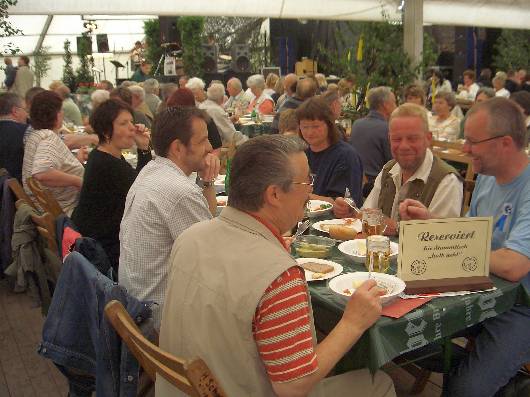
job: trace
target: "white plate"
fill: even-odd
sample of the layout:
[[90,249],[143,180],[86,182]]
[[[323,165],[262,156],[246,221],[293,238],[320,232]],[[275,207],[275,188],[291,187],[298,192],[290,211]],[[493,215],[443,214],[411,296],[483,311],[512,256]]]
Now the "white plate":
[[[368,272],[357,272],[353,273],[347,273],[334,278],[328,283],[331,290],[345,299],[348,300],[355,290],[354,284],[354,280],[364,281],[368,279]],[[381,296],[381,300],[382,304],[387,304],[391,302],[405,290],[405,282],[397,277],[391,275],[380,273],[372,272],[372,278],[375,279],[378,284],[385,287],[388,292],[386,295]]]
[[315,258],[299,258],[295,260],[300,264],[310,262],[320,263],[330,265],[334,267],[334,270],[331,272],[323,274],[323,277],[315,279],[312,276],[316,273],[304,269],[307,282],[316,281],[330,279],[342,273],[343,268],[340,264],[327,260]]
[[228,197],[229,196],[216,196],[217,204],[218,207],[225,207],[227,203]]
[[[325,225],[341,225],[346,226],[354,230],[358,233],[362,231],[362,223],[360,220],[352,218],[346,218],[342,219],[334,219],[315,222],[312,226],[314,229],[325,233],[329,233]],[[347,220],[353,220],[353,222],[347,224]],[[324,229],[322,226],[324,225]]]
[[[354,261],[354,262],[363,263],[365,262],[366,252],[366,239],[356,239],[342,242],[338,246],[339,251]],[[390,260],[394,259],[398,255],[399,249],[399,245],[396,243],[391,241],[390,244],[391,251]]]
[[[326,201],[318,200],[309,200],[308,209],[309,207],[309,217],[314,217],[321,216],[332,211],[334,205]],[[329,208],[323,209],[317,209],[321,206],[319,205],[325,205],[323,204],[331,206]]]
[[214,186],[217,194],[221,193],[225,191],[225,179],[226,175],[222,175],[220,173],[214,182]]

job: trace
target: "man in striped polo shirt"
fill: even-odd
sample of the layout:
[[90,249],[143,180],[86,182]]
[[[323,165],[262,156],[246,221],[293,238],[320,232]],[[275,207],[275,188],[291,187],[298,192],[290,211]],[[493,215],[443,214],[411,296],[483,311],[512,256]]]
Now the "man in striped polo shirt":
[[[392,382],[386,374],[377,371],[373,379],[367,369],[328,378],[324,378],[338,361],[379,317],[381,312],[380,292],[372,280],[363,284],[351,298],[339,323],[321,343],[317,344],[309,295],[303,271],[290,255],[282,234],[291,229],[302,216],[312,185],[308,163],[301,141],[292,138],[274,135],[254,138],[240,146],[232,163],[228,205],[217,218],[195,224],[180,235],[174,244],[170,260],[171,267],[160,333],[160,348],[181,357],[199,357],[204,359],[228,396],[336,396],[396,396]],[[156,383],[156,397],[182,395],[170,384],[158,376]]]

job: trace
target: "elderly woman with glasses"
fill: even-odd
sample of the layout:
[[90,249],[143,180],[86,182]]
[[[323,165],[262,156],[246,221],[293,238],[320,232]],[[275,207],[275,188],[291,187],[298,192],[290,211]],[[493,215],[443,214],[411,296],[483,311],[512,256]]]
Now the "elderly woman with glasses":
[[261,75],[258,74],[250,76],[247,80],[247,85],[250,89],[255,98],[251,101],[247,110],[250,114],[254,109],[261,114],[266,115],[271,114],[274,109],[274,102],[270,95],[264,92],[265,88],[265,78]]
[[303,103],[296,111],[301,137],[309,146],[306,152],[311,170],[315,177],[312,198],[323,200],[333,203],[335,198],[344,196],[346,189],[350,192],[352,198],[358,205],[362,205],[362,190],[363,168],[360,156],[351,145],[343,141],[335,125],[329,105],[322,98],[314,97]]

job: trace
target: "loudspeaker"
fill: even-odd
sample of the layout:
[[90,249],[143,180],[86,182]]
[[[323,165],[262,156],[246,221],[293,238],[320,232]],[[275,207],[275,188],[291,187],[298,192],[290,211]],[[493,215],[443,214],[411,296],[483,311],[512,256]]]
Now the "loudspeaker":
[[248,44],[233,44],[231,51],[232,61],[231,65],[231,69],[236,72],[249,72],[251,68],[250,59],[250,52]]
[[97,34],[96,37],[97,51],[100,53],[105,53],[109,52],[109,49],[108,38],[107,34]]
[[203,44],[203,63],[202,68],[205,73],[216,73],[217,71],[218,48],[217,45],[211,45]]
[[180,46],[180,36],[177,24],[178,22],[178,17],[172,16],[174,17],[159,16],[160,36],[160,40],[161,44],[170,43],[176,43]]
[[84,46],[86,54],[88,55],[92,55],[92,38],[88,36],[78,36],[76,37],[77,49],[77,53],[79,54],[80,49]]

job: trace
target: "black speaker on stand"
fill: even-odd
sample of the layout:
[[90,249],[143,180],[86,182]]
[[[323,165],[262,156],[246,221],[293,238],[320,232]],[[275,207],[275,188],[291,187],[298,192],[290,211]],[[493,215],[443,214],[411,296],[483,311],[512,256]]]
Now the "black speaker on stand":
[[164,16],[159,16],[160,36],[160,40],[161,44],[170,43],[174,43],[180,45],[180,33],[178,29],[178,17],[174,16],[170,17]]
[[217,73],[218,48],[216,44],[211,45],[207,44],[203,44],[203,63],[202,68],[205,73]]
[[231,53],[232,61],[231,65],[231,69],[235,72],[239,73],[243,73],[250,72],[251,67],[250,58],[250,50],[248,44],[235,44],[232,46]]
[[107,34],[98,34],[96,35],[96,39],[97,49],[98,53],[108,53],[109,51],[108,37]]

